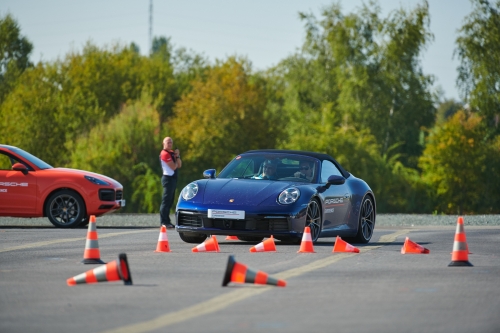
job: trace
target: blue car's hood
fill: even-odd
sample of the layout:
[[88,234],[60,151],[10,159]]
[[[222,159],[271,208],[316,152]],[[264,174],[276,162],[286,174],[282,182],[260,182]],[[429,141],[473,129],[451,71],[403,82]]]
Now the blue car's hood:
[[214,179],[206,182],[203,204],[213,205],[228,204],[232,198],[235,205],[250,205],[254,206],[260,204],[268,198],[273,197],[274,202],[279,194],[290,185],[288,182],[281,182],[265,180],[226,179]]

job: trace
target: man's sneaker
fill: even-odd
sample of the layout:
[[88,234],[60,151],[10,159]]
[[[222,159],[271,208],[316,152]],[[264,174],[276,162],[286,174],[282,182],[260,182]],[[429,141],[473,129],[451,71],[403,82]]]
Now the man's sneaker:
[[174,229],[175,227],[175,225],[168,223],[167,224],[163,224],[165,225],[167,229]]

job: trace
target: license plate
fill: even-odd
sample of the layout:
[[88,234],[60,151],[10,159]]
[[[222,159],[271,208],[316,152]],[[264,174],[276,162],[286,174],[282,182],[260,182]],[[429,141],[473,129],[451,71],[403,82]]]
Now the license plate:
[[124,207],[126,204],[126,200],[122,199],[124,200],[117,200],[119,201],[120,207]]
[[208,218],[221,219],[245,219],[245,211],[235,210],[224,210],[212,209],[208,209]]

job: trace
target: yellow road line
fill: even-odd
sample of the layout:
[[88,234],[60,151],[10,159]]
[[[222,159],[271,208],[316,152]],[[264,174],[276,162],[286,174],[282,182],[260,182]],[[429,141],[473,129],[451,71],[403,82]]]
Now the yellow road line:
[[[235,303],[256,295],[261,294],[276,287],[264,287],[258,288],[238,289],[186,308],[160,316],[150,320],[113,329],[102,332],[103,333],[136,333],[147,332],[165,327],[197,317],[218,311],[228,307]],[[285,271],[274,275],[272,276],[281,279],[285,279],[297,276],[322,268],[339,261],[357,255],[352,253],[337,254],[315,261],[303,266]],[[381,243],[388,243],[393,242],[400,236],[416,230],[417,229],[405,229],[391,234],[382,236],[378,242]],[[383,246],[384,245],[372,246],[363,247],[359,252],[367,252]]]
[[[59,239],[48,241],[38,242],[27,244],[11,247],[3,249],[0,249],[0,253],[24,249],[39,247],[61,243],[71,242],[76,241],[82,241],[86,240],[86,237],[80,237],[76,238]],[[136,231],[131,231],[111,233],[102,234],[98,235],[99,239],[118,236],[129,234],[144,232],[147,232],[151,230],[138,230]]]

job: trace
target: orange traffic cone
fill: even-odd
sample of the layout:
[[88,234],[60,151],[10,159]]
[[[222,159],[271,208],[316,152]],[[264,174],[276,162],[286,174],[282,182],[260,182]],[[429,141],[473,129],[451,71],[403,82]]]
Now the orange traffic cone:
[[239,240],[237,236],[233,236],[229,235],[224,239],[227,240]]
[[347,252],[358,253],[360,252],[359,249],[350,244],[343,240],[338,236],[337,235],[335,242],[332,252],[332,253],[337,252]]
[[269,285],[273,285],[281,287],[286,287],[286,281],[273,278],[269,277],[267,273],[260,271],[254,271],[247,268],[247,266],[242,264],[235,261],[234,256],[230,255],[228,261],[226,271],[223,280],[222,287],[227,286],[229,282],[240,283],[249,283]]
[[[459,216],[461,217],[458,217],[457,222],[457,224],[460,223],[463,225],[464,223],[463,217]],[[468,244],[466,243],[467,250],[468,254],[472,254],[472,251],[471,253],[468,247]],[[463,230],[463,231],[465,235],[465,230]],[[451,254],[454,252],[450,253]]]
[[96,229],[96,219],[94,215],[91,215],[89,220],[87,236],[83,259],[81,263],[88,264],[102,264],[106,263],[100,259],[100,252],[98,242],[98,237]]
[[272,238],[267,239],[260,243],[250,248],[250,252],[276,252],[276,247],[273,236],[270,237]]
[[473,266],[468,260],[468,256],[469,252],[466,240],[466,237],[463,224],[463,218],[459,217],[457,221],[457,225],[456,230],[453,247],[452,258],[452,262],[447,266]]
[[296,253],[315,253],[313,246],[312,238],[311,235],[310,231],[310,227],[306,226],[303,235],[300,248],[298,252]]
[[198,245],[192,249],[192,252],[220,252],[219,244],[218,243],[215,235],[213,235],[210,239]]
[[167,237],[166,226],[162,224],[161,228],[157,245],[155,252],[171,252],[169,246],[168,238]]
[[126,254],[122,253],[123,254],[119,254],[119,258],[109,263],[90,270],[68,279],[67,280],[68,286],[73,286],[77,284],[87,284],[101,282],[112,281],[116,281],[123,280],[125,285],[132,285],[132,280],[129,268]]
[[426,248],[410,240],[409,237],[406,237],[405,242],[402,248],[401,249],[401,253],[404,254],[410,253],[417,254],[426,254],[430,253],[429,249]]

